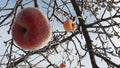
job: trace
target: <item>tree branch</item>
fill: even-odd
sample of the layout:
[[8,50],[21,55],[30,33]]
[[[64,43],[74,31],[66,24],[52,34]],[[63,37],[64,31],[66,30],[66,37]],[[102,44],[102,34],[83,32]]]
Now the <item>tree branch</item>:
[[34,0],[34,5],[37,9],[39,6],[37,2],[37,0]]
[[106,62],[118,68],[120,68],[120,65],[115,64],[115,63],[103,56],[99,54],[94,52],[94,53],[96,56],[101,58]]
[[[89,52],[90,57],[92,66],[94,68],[99,68],[96,63],[95,58],[93,52],[92,43],[89,35],[85,24],[84,25],[85,21],[83,19],[79,18],[79,24],[81,25],[84,37],[86,42],[87,48]],[[81,16],[82,18],[82,15],[80,14],[82,14],[78,6],[75,1],[76,0],[71,0],[73,7],[77,15],[77,16]]]
[[[87,25],[87,27],[91,27],[96,24],[101,23],[99,22],[110,20],[111,18],[115,18],[120,17],[120,15],[114,15],[114,16],[101,19],[100,19],[93,23]],[[116,25],[118,24],[113,24]]]

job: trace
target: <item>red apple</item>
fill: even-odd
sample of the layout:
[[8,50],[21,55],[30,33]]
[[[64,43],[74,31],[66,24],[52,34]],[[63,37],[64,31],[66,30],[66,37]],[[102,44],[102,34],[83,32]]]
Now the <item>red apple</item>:
[[66,68],[66,64],[65,63],[61,63],[60,66],[60,68]]
[[15,20],[12,27],[12,35],[13,39],[18,46],[26,50],[36,50],[41,48],[45,46],[50,41],[52,33],[50,24],[49,24],[48,20],[45,16],[40,10],[39,12],[39,9],[31,7],[27,8],[26,8],[20,11],[15,19]]

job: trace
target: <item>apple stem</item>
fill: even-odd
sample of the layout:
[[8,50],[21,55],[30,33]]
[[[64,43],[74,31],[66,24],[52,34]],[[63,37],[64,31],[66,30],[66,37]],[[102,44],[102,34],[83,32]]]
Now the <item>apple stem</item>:
[[74,24],[77,18],[84,19],[80,16],[75,16],[75,20],[73,20]]

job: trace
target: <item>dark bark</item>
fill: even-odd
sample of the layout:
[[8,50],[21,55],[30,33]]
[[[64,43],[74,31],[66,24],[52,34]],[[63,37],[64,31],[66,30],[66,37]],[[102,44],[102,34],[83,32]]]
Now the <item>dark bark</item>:
[[[99,68],[96,63],[95,58],[93,53],[92,42],[88,33],[87,28],[85,24],[85,21],[83,19],[79,18],[79,25],[80,23],[79,28],[81,26],[82,27],[82,31],[86,42],[87,49],[89,53],[91,61],[92,67],[95,68]],[[73,7],[77,15],[77,16],[81,16],[82,17],[81,13],[82,13],[79,8],[78,5],[77,5],[75,0],[71,0]]]

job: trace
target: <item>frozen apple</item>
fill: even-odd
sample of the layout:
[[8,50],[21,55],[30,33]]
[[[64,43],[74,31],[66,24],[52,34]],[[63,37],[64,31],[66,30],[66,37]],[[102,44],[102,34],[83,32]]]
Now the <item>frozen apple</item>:
[[13,39],[18,46],[26,50],[36,50],[42,48],[47,45],[48,42],[50,41],[52,33],[50,24],[47,18],[38,8],[28,7],[30,8],[25,8],[19,12],[14,21],[12,28],[12,35]]
[[69,19],[65,21],[63,25],[65,30],[69,32],[71,31],[75,31],[77,28],[77,24],[73,21],[70,19]]

